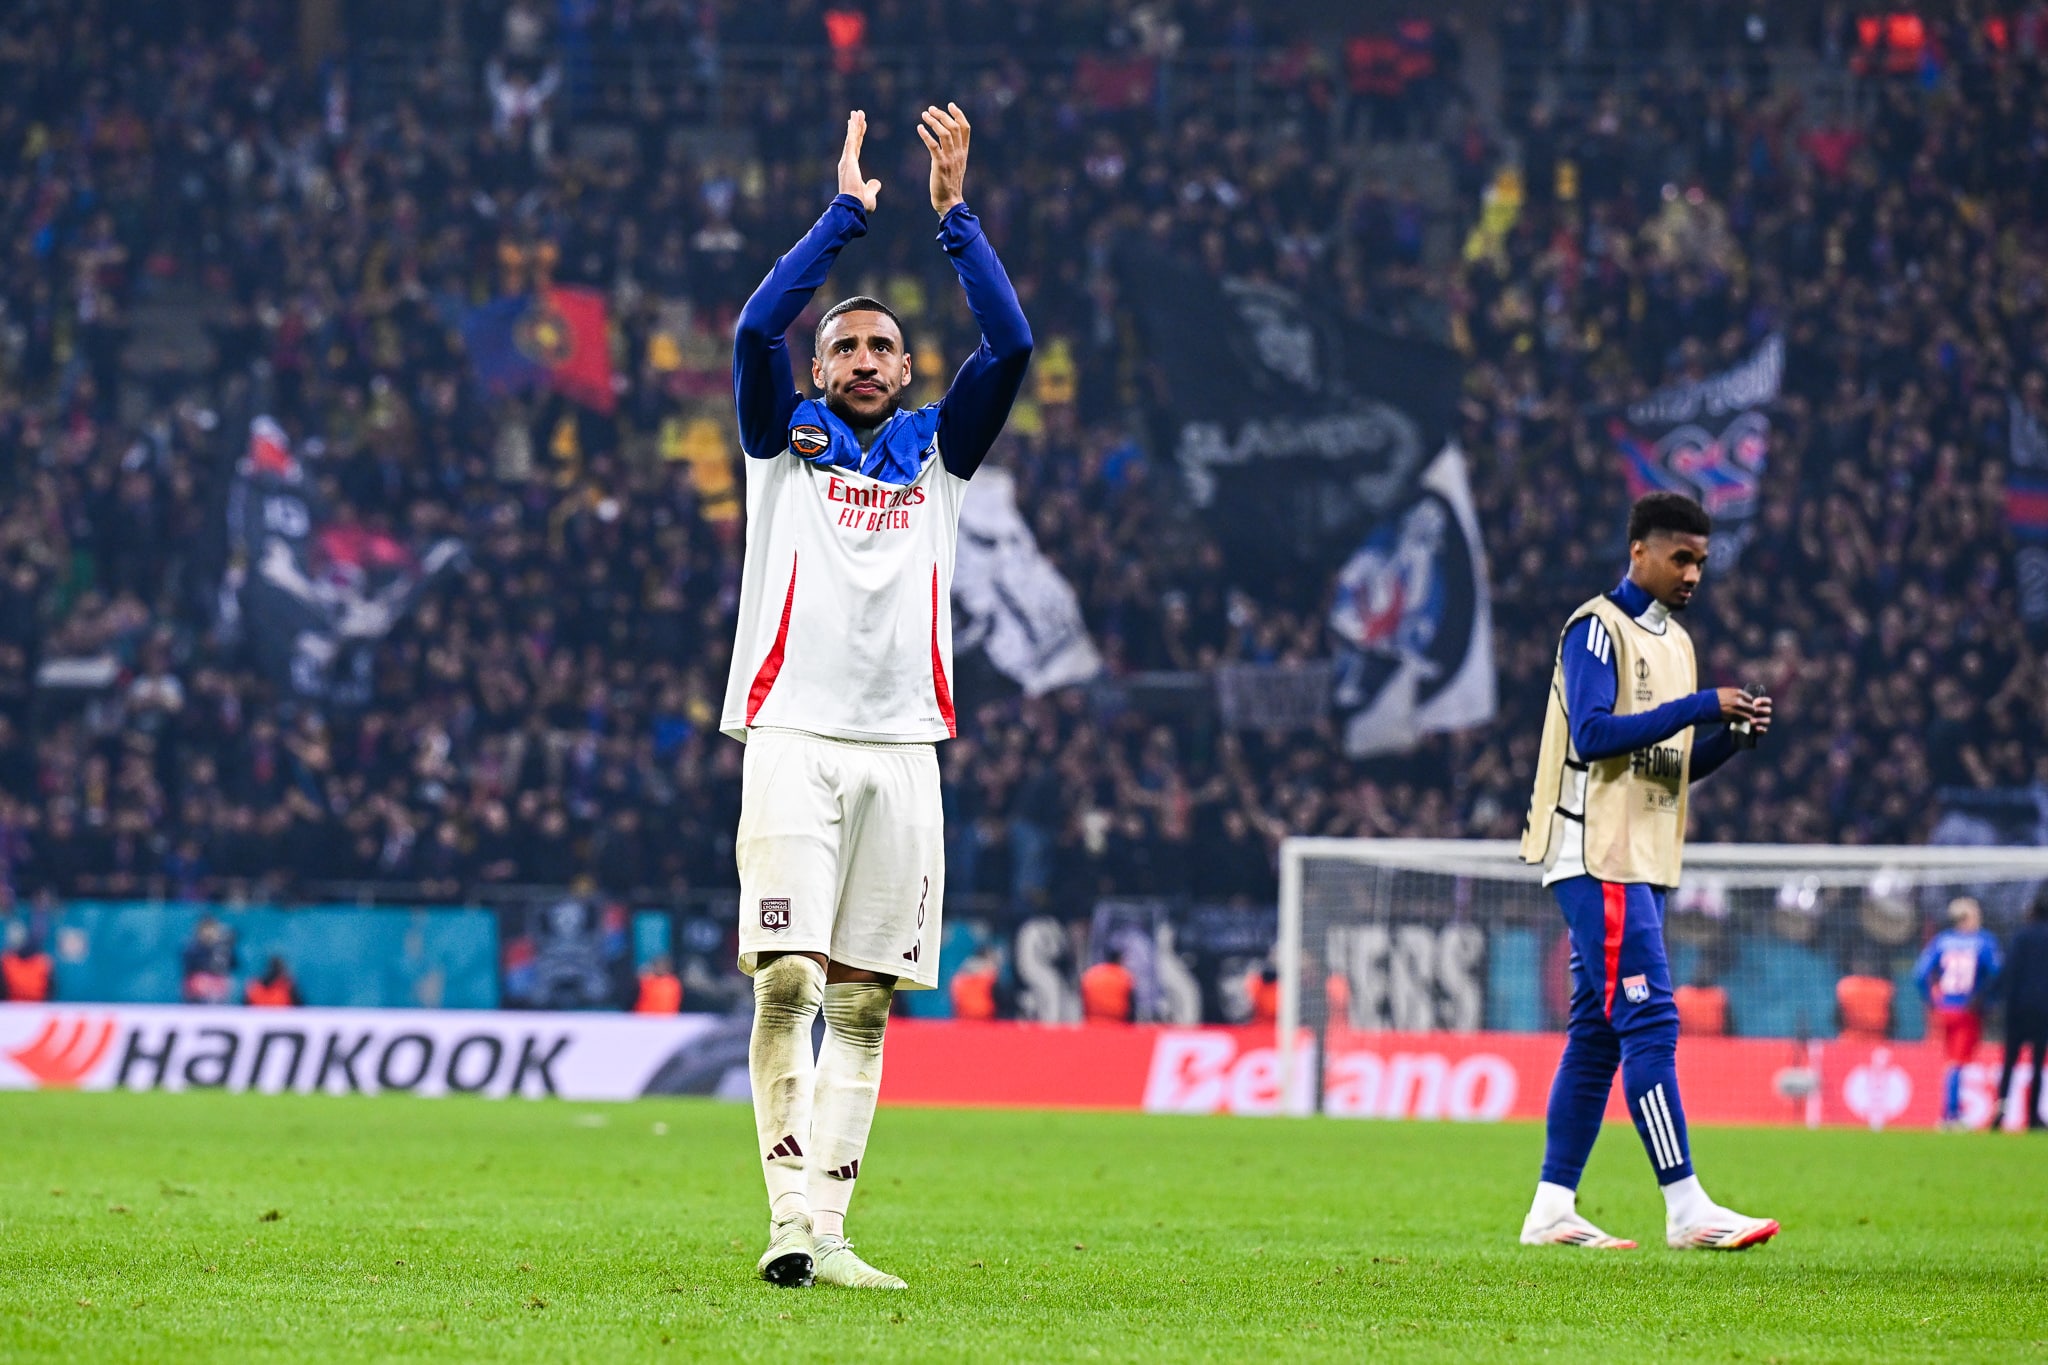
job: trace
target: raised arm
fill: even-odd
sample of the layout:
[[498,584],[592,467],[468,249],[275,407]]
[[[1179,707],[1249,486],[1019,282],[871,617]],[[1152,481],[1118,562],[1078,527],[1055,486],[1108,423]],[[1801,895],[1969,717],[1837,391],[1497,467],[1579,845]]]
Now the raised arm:
[[981,343],[960,368],[942,401],[937,437],[942,461],[956,477],[971,478],[1002,429],[1018,394],[1031,357],[1033,338],[1013,287],[977,219],[962,199],[971,126],[958,106],[950,103],[945,110],[927,108],[918,130],[932,157],[930,189],[933,207],[941,216],[939,243],[951,259],[981,333]]
[[826,211],[798,243],[776,263],[742,308],[736,330],[733,364],[734,391],[742,448],[752,458],[772,458],[785,450],[789,420],[800,399],[791,370],[785,334],[826,279],[841,248],[866,232],[866,214],[875,204],[879,181],[861,179],[858,157],[866,126],[864,112],[856,110],[849,117],[846,141],[839,164],[840,191]]

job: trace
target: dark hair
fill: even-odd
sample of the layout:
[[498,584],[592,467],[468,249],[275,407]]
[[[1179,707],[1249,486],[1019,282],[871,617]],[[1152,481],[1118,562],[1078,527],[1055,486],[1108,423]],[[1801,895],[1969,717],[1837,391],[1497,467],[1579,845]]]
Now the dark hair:
[[1703,536],[1711,535],[1711,518],[1698,502],[1681,494],[1670,492],[1655,492],[1638,499],[1631,510],[1628,526],[1628,540],[1632,543],[1659,532],[1672,532]]
[[842,314],[857,311],[877,312],[890,318],[896,325],[900,336],[904,335],[905,329],[899,316],[889,306],[877,299],[867,296],[854,296],[831,306],[820,319],[814,332],[814,351],[822,351],[822,340],[826,326],[834,319]]

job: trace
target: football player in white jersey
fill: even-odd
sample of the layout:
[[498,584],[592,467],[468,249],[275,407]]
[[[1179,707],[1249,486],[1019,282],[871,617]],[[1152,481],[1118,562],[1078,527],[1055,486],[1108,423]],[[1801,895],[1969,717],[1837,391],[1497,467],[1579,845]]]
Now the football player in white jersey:
[[[865,112],[851,113],[838,169],[839,193],[813,228],[771,271],[740,313],[734,352],[735,397],[746,464],[747,535],[737,631],[721,729],[747,743],[736,853],[741,885],[739,966],[753,976],[756,1006],[748,1064],[772,1221],[758,1273],[772,1284],[903,1289],[904,1281],[864,1263],[846,1242],[844,1224],[875,1110],[892,991],[936,986],[944,877],[940,793],[934,742],[954,735],[950,603],[957,525],[967,483],[1004,424],[1028,366],[1033,339],[1010,282],[962,196],[971,128],[957,105],[923,110],[917,131],[930,153],[930,203],[939,216],[938,244],[952,261],[983,337],[939,403],[903,408],[913,363],[899,319],[878,299],[850,298],[827,310],[815,331],[814,399],[796,392],[784,338],[846,244],[864,233],[881,185],[860,172]],[[812,1023],[823,1009],[824,1044],[813,1060]]]

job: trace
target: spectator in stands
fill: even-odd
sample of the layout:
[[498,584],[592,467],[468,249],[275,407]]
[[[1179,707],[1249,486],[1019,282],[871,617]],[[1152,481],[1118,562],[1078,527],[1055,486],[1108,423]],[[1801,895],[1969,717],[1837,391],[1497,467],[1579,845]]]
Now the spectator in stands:
[[231,1001],[234,974],[238,966],[235,934],[210,913],[201,917],[190,940],[182,951],[182,997],[187,1004],[225,1004]]
[[984,951],[973,955],[956,970],[949,984],[949,991],[953,1016],[960,1019],[987,1020],[996,1018],[997,965],[992,954]]
[[1340,970],[1333,970],[1325,974],[1325,1006],[1328,1022],[1332,1027],[1345,1028],[1352,1027],[1354,1022],[1351,1017],[1353,994],[1348,974]]
[[46,1002],[54,998],[53,962],[24,924],[14,920],[7,925],[7,947],[0,954],[0,999],[18,1003]]
[[299,987],[281,955],[271,955],[261,976],[246,981],[244,989],[244,1004],[255,1007],[277,1008],[300,1007],[305,1003]]
[[1701,978],[1677,988],[1673,993],[1681,1034],[1693,1037],[1724,1037],[1728,1030],[1728,995],[1726,989],[1708,979]]
[[1850,973],[1838,979],[1835,990],[1840,1037],[1845,1041],[1871,1043],[1883,1042],[1891,1034],[1895,984],[1880,973],[1876,962],[1865,954],[1859,956]]
[[2042,1109],[2044,1071],[2048,1071],[2048,890],[2033,901],[2026,923],[2013,938],[2007,953],[2003,988],[2006,1000],[2004,1055],[1997,1091],[2002,1123],[2016,1097],[2012,1088],[2016,1064],[2023,1050],[2031,1051],[2031,1080],[2026,1098],[2025,1123],[2030,1132],[2048,1128]]
[[641,1014],[675,1014],[681,1010],[684,992],[683,983],[674,970],[669,955],[661,954],[656,957],[638,974],[638,994],[632,1011]]
[[1079,984],[1084,1020],[1097,1023],[1131,1023],[1134,1018],[1135,983],[1132,974],[1124,964],[1122,951],[1111,947],[1104,960],[1096,963],[1081,973]]
[[1278,974],[1274,965],[1269,962],[1248,972],[1244,981],[1249,1013],[1248,1023],[1262,1025],[1276,1024],[1278,1018],[1279,1006]]

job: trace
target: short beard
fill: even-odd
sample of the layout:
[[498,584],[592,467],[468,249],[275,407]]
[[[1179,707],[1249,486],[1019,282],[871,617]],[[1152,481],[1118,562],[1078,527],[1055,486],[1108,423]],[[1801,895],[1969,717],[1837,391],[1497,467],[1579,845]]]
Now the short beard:
[[886,422],[900,407],[902,390],[889,394],[885,405],[871,416],[856,413],[841,394],[828,394],[825,400],[826,407],[850,427],[874,427]]

